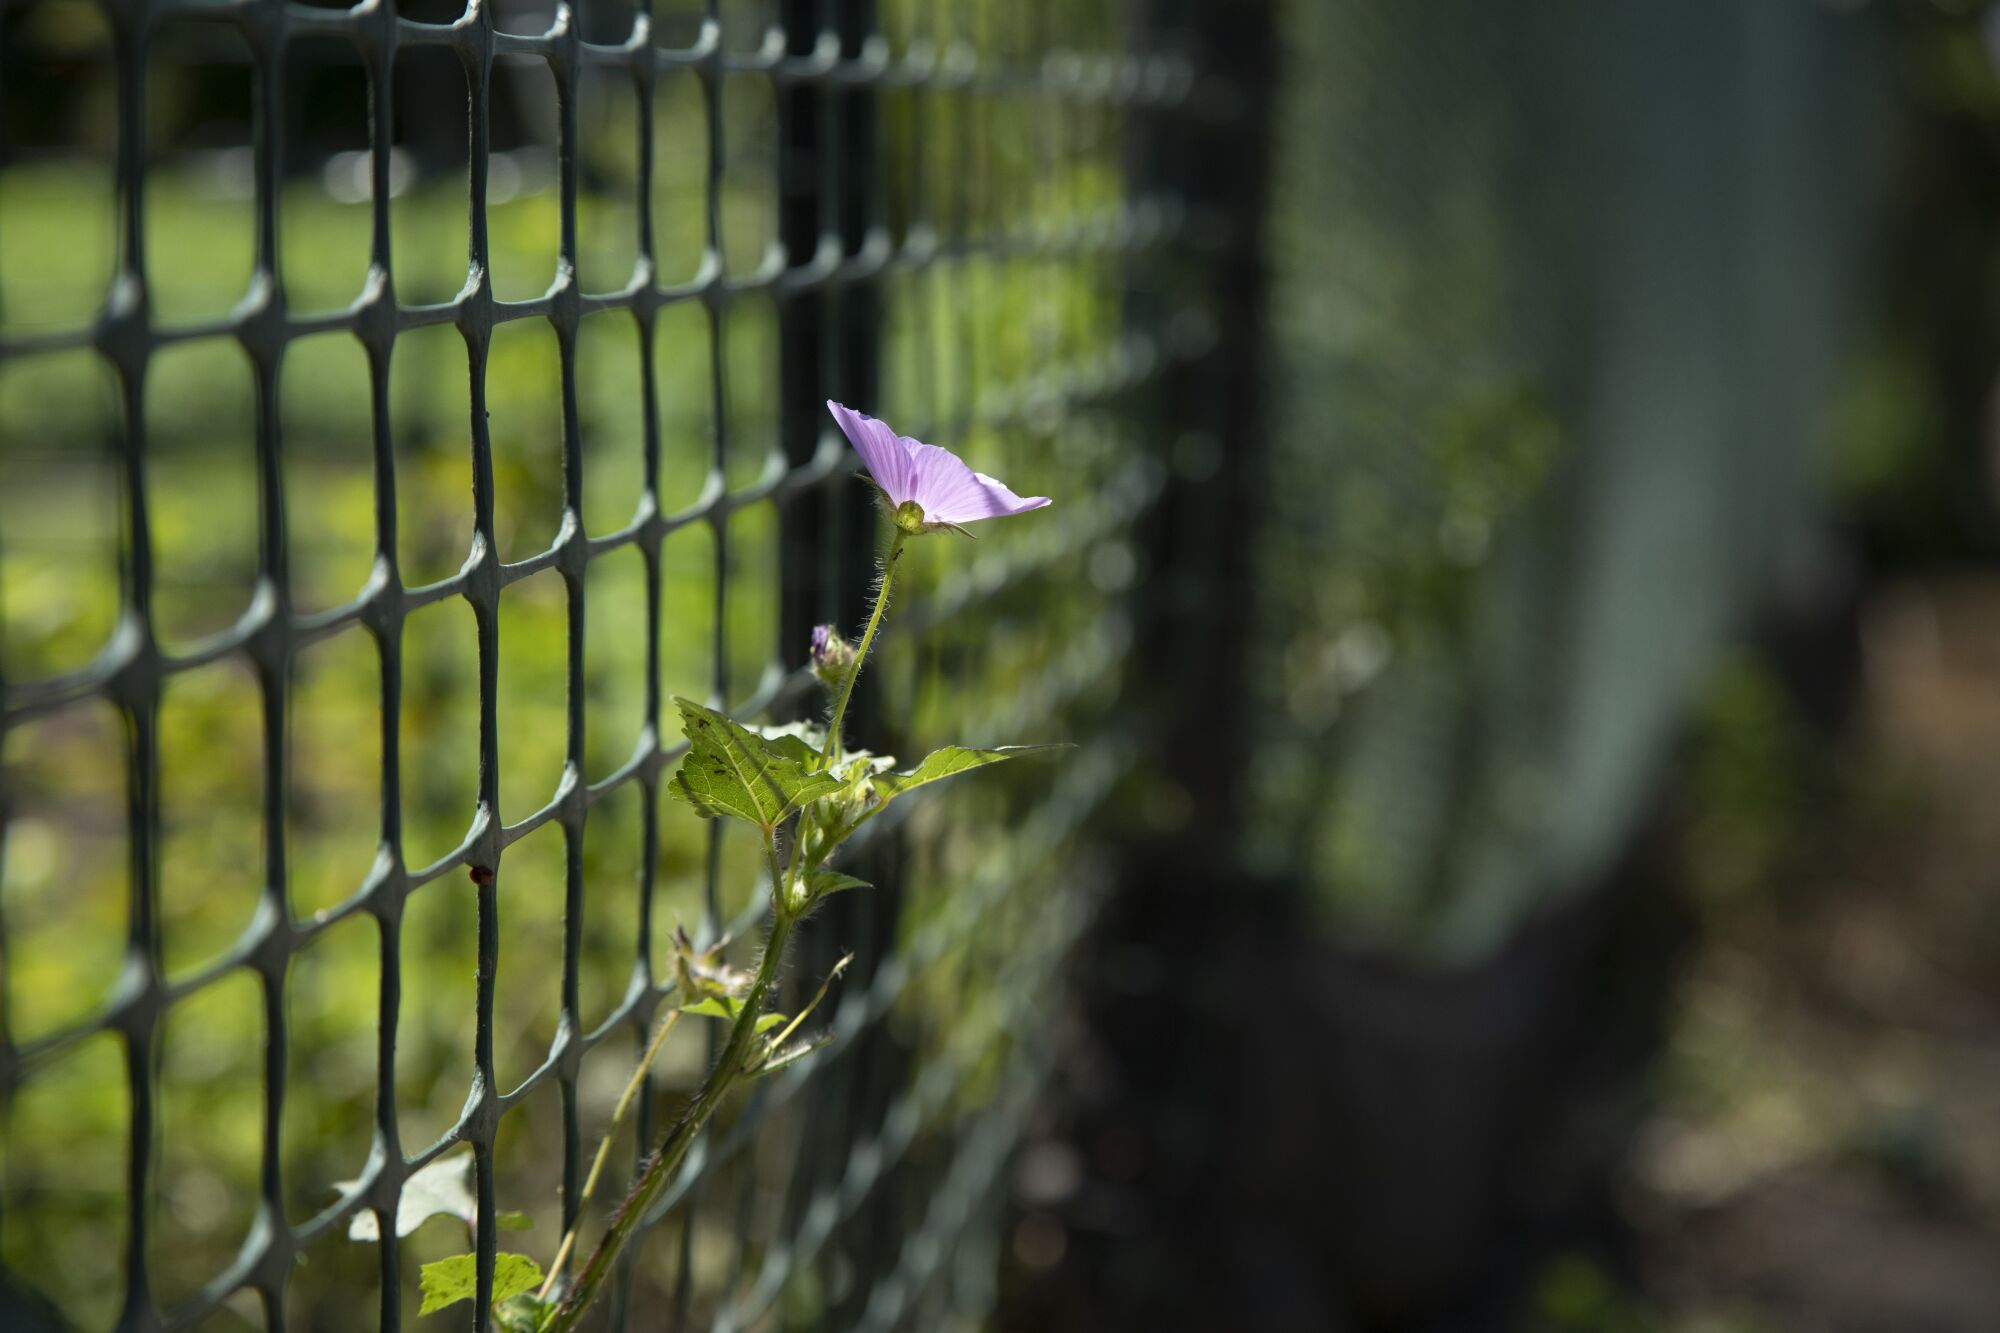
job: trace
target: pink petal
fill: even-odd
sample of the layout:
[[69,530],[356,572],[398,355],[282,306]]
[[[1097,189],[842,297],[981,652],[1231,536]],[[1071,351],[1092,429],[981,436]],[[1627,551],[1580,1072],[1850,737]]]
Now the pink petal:
[[904,445],[886,424],[828,399],[827,406],[844,433],[862,458],[871,475],[894,505],[914,497],[911,461]]
[[953,453],[941,447],[903,439],[911,464],[913,496],[929,522],[961,523],[1021,513],[1050,504],[1048,497],[1020,497],[995,478],[974,471]]

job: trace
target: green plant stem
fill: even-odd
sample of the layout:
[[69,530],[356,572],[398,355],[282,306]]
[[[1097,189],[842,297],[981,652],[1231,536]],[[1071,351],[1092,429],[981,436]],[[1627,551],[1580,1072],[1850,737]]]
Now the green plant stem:
[[685,1108],[658,1149],[649,1157],[640,1175],[543,1333],[570,1333],[578,1326],[624,1247],[633,1236],[657,1195],[676,1172],[720,1103],[744,1073],[745,1058],[751,1049],[759,1016],[763,1013],[779,972],[794,919],[781,900],[776,903],[761,962],[721,1054],[693,1101]]
[[537,1296],[544,1301],[548,1298],[573,1250],[582,1225],[583,1207],[592,1197],[609,1157],[613,1141],[627,1111],[645,1082],[647,1075],[667,1037],[677,1024],[682,1012],[677,1006],[667,1012],[616,1105],[589,1173],[579,1193],[577,1218],[565,1235]]
[[[781,863],[778,854],[775,829],[765,828],[763,833],[768,869],[771,879],[771,892],[775,911],[781,914],[789,913],[792,907],[788,873]],[[795,850],[791,859],[795,864],[799,856]]]
[[864,665],[890,598],[891,590],[907,534],[898,528],[892,542],[875,600],[853,663],[843,681],[830,720],[827,746],[833,760],[837,762],[843,755],[842,725],[855,683]]
[[[775,828],[763,829],[772,892],[773,916],[758,971],[735,1019],[723,1051],[702,1086],[642,1168],[638,1178],[558,1308],[543,1327],[543,1333],[571,1333],[589,1307],[617,1259],[665,1184],[673,1177],[723,1099],[745,1073],[745,1065],[796,919],[789,878],[800,870],[800,854],[795,846],[788,867],[779,858]],[[887,608],[907,534],[898,529],[886,558],[883,576],[852,665],[841,685],[830,720],[827,748],[832,762],[843,757],[841,729],[853,690]],[[574,1232],[566,1238],[543,1289],[545,1299],[573,1246]],[[807,815],[803,813],[795,838],[804,838]],[[594,1166],[589,1180],[594,1184],[598,1168]]]

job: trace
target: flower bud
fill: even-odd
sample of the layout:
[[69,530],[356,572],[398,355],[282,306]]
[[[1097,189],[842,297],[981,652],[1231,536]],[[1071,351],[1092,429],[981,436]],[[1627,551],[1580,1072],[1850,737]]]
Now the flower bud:
[[827,686],[837,688],[854,666],[855,650],[830,623],[814,627],[811,643],[811,660],[814,673]]

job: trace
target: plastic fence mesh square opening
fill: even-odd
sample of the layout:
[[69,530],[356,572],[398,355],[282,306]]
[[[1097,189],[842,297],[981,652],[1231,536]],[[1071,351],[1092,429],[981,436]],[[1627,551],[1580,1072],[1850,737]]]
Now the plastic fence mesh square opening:
[[[852,716],[873,749],[921,754],[950,727],[975,746],[1025,731],[1092,742],[1072,760],[951,794],[949,839],[926,810],[867,841],[868,889],[820,911],[783,981],[791,1011],[843,952],[856,962],[822,1011],[831,1044],[729,1104],[649,1213],[595,1318],[611,1327],[943,1327],[991,1300],[996,1180],[1045,1062],[1053,979],[1105,876],[1078,835],[1130,766],[1122,693],[1141,518],[1170,475],[1153,391],[1201,348],[1203,321],[1175,266],[1199,226],[1161,162],[1198,94],[1197,68],[1168,11],[1100,0],[639,0],[370,0],[350,8],[275,0],[6,0],[0,10],[0,1318],[7,1328],[416,1328],[421,1265],[469,1250],[489,1285],[511,1251],[553,1252],[626,1078],[674,992],[673,933],[752,947],[765,901],[756,842],[663,798],[681,751],[676,694],[751,720],[787,721],[819,708],[805,664],[813,624],[857,626],[885,532],[824,401],[837,398],[1064,500],[1045,521],[903,562],[923,608],[889,630]],[[715,1051],[714,1026],[675,1030],[582,1222],[586,1244]]]

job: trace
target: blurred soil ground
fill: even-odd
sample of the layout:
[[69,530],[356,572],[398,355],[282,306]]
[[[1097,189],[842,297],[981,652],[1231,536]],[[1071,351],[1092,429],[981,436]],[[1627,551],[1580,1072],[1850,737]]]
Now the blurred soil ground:
[[1618,1210],[1633,1229],[1635,1279],[1651,1322],[1673,1329],[1971,1332],[2000,1329],[2000,579],[1985,574],[1900,583],[1872,592],[1861,616],[1861,669],[1852,713],[1834,737],[1791,738],[1781,759],[1796,771],[1759,832],[1727,813],[1696,813],[1682,840],[1700,927],[1678,989],[1654,1103],[1641,1122],[1617,1196]]

